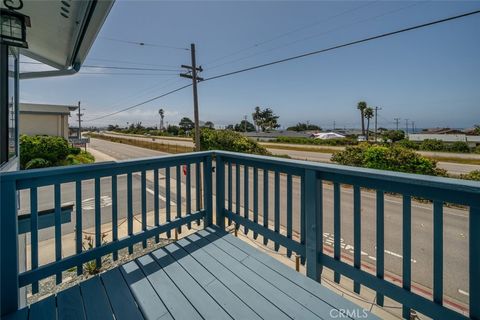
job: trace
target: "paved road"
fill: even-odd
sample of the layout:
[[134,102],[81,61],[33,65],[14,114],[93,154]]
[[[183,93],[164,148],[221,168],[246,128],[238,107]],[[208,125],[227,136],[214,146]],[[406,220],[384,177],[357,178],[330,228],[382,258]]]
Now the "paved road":
[[[274,154],[283,155],[287,155],[294,159],[305,160],[329,163],[332,153],[324,153],[316,151],[299,151],[286,149],[270,148],[266,148]],[[475,170],[480,170],[480,165],[463,164],[459,163],[445,162],[438,162],[438,167],[447,170],[450,174],[457,175],[468,173]],[[480,155],[474,154],[456,154],[436,152],[424,152],[422,151],[418,153],[428,156],[447,157],[451,157],[453,156],[464,159],[480,159]],[[160,143],[193,147],[193,142],[188,140],[182,140],[158,139],[157,137],[156,142]],[[148,137],[137,136],[133,137],[128,135],[105,133],[105,135],[116,136],[122,136],[128,138],[148,141],[152,141],[152,138]],[[327,149],[343,150],[343,147],[320,146],[320,148]],[[291,145],[285,144],[276,144],[277,148],[279,146],[291,147]],[[312,150],[313,150],[319,147],[311,146]],[[301,148],[306,146],[300,145]]]
[[[445,207],[444,226],[444,249],[445,257],[444,268],[445,276],[444,281],[445,295],[467,303],[468,281],[468,261],[466,253],[468,249],[468,212],[462,209]],[[420,203],[414,201],[412,207],[412,280],[428,288],[432,287],[433,226],[432,221],[432,205]],[[393,196],[385,196],[385,266],[386,270],[396,275],[401,275],[401,265],[402,243],[401,239],[402,221],[402,209],[401,198]],[[362,261],[368,265],[375,265],[375,236],[375,194],[362,189]],[[353,198],[351,188],[342,187],[341,197],[342,225],[342,251],[344,255],[351,257],[353,250]],[[160,152],[96,139],[92,139],[91,147],[118,159],[136,158],[161,154]],[[331,184],[324,184],[324,243],[327,247],[331,247],[333,243],[333,193]],[[293,179],[294,230],[299,231],[300,194],[299,179]],[[286,199],[285,195],[286,185],[286,178],[281,174],[281,197],[280,201],[282,226],[286,224]],[[269,216],[273,218],[274,202],[273,196],[274,184],[273,175],[269,174]],[[259,179],[259,201],[260,215],[262,215],[263,201],[262,193],[263,187],[263,179]],[[243,204],[243,171],[240,171],[240,203]],[[233,208],[235,208],[235,183],[233,185]],[[251,186],[249,197],[253,198],[253,190]],[[249,182],[253,181],[251,170]]]

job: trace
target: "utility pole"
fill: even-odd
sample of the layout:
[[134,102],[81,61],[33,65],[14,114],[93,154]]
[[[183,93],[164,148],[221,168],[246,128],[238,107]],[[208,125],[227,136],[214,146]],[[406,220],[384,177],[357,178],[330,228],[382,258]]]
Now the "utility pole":
[[78,132],[77,136],[78,134],[78,139],[82,138],[81,137],[81,117],[85,114],[81,113],[81,103],[82,102],[78,101],[78,115],[77,113],[78,119]]
[[412,123],[412,133],[415,133],[415,122],[414,121],[410,122]]
[[378,110],[382,110],[382,108],[378,107],[377,105],[375,108],[375,130],[374,132],[375,142],[377,142],[377,124]]
[[405,124],[406,128],[405,126],[406,129],[405,134],[408,134],[408,123],[409,119],[405,119]]
[[399,120],[402,118],[394,118],[394,119],[396,123],[396,129],[398,132],[399,128]]
[[205,79],[198,77],[197,72],[202,72],[203,70],[201,66],[197,67],[196,64],[195,46],[192,42],[190,52],[191,50],[191,66],[185,65],[181,65],[181,67],[191,71],[188,72],[180,75],[180,76],[185,78],[192,79],[193,94],[194,110],[195,134],[195,151],[200,151],[200,140],[199,117],[198,103],[197,84],[198,81],[202,81]]

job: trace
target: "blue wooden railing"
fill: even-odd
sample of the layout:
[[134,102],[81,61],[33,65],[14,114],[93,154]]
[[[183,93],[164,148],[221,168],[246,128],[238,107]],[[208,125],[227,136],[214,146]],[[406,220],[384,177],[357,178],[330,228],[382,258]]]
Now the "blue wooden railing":
[[[362,285],[377,291],[377,302],[381,307],[384,295],[403,304],[403,317],[410,318],[410,308],[433,318],[464,319],[463,315],[445,306],[443,298],[444,288],[443,253],[443,212],[444,202],[469,207],[469,247],[467,253],[469,264],[469,318],[480,319],[480,232],[474,232],[480,229],[480,183],[450,179],[315,163],[218,151],[213,151],[138,160],[0,174],[1,192],[0,196],[1,240],[1,301],[2,315],[18,308],[18,289],[32,284],[32,292],[38,291],[38,281],[55,274],[58,284],[62,281],[62,271],[75,267],[78,273],[82,273],[82,264],[92,260],[101,263],[101,257],[111,254],[116,260],[118,250],[128,247],[131,254],[133,245],[140,242],[145,246],[146,240],[170,232],[199,219],[204,219],[206,225],[214,223],[221,227],[232,224],[256,238],[260,235],[264,244],[273,243],[275,250],[286,249],[287,255],[297,254],[306,265],[307,276],[320,282],[323,267],[334,270],[334,280],[339,283],[342,275],[354,280],[353,290],[358,293]],[[433,201],[433,299],[428,299],[411,290],[411,273],[412,221],[411,204],[413,196]],[[387,192],[400,194],[402,198],[402,286],[384,279],[384,196]],[[38,266],[38,187],[53,186],[55,214],[55,262]],[[112,221],[118,221],[118,177],[126,174],[128,235],[120,240],[116,224],[112,222],[112,241],[104,244],[101,240],[101,178],[110,178],[112,201]],[[376,269],[374,274],[361,268],[361,200],[362,188],[374,190],[376,197]],[[61,207],[62,191],[61,184],[75,183],[76,254],[62,258],[61,227]],[[18,246],[17,191],[26,189],[30,194],[31,268],[19,273]],[[341,260],[341,188],[345,184],[353,187],[353,240],[354,244],[353,265]],[[82,181],[94,179],[95,203],[95,247],[87,251],[82,250]],[[333,256],[326,251],[323,244],[324,195],[322,189],[325,183],[333,184],[333,227],[334,233]],[[141,232],[133,232],[132,174],[140,175],[141,193]],[[155,226],[147,227],[146,185],[147,172],[153,172]],[[181,181],[183,166],[186,166],[184,206],[179,205],[182,201],[182,189],[178,182],[176,190],[171,190],[171,168],[175,168],[176,181]],[[159,208],[159,170],[165,175],[165,208]],[[171,212],[170,203],[173,191],[177,201],[176,216]],[[195,186],[201,185],[204,191],[202,196],[198,187],[192,189],[191,170],[195,170]],[[160,223],[160,209],[164,209],[166,223]],[[215,181],[212,185],[212,158],[215,166]],[[194,189],[197,194],[192,210],[191,194]],[[217,205],[213,218],[213,199]],[[281,220],[281,212],[286,213],[286,218]]]
[[[31,284],[33,293],[38,292],[40,280],[55,274],[57,284],[62,283],[62,271],[77,267],[77,274],[83,273],[83,264],[96,259],[97,267],[101,266],[103,256],[113,254],[113,260],[118,260],[118,250],[128,247],[129,253],[133,253],[133,245],[141,242],[145,248],[147,239],[154,238],[158,243],[160,234],[166,233],[169,237],[172,230],[178,229],[183,225],[191,226],[192,222],[204,219],[205,226],[211,224],[212,202],[212,168],[212,152],[200,152],[166,157],[78,166],[0,173],[0,194],[1,241],[0,245],[1,269],[1,316],[16,311],[19,305],[19,289]],[[39,266],[39,212],[38,208],[39,188],[53,185],[54,195],[54,223],[55,261],[44,265]],[[17,193],[26,189],[30,196],[30,253],[31,268],[19,273],[19,247],[18,243],[19,227],[17,215]],[[75,254],[66,257],[62,257],[62,191],[61,184],[75,183]],[[83,235],[82,202],[82,182],[94,180],[94,248],[86,251],[82,248]],[[101,178],[110,179],[112,206],[111,214],[112,228],[112,242],[102,243]],[[126,218],[128,235],[122,238],[118,237],[118,176],[126,176],[127,193]],[[147,227],[147,172],[153,172],[154,226]],[[133,202],[133,174],[140,175],[141,218],[134,217]],[[159,172],[162,171],[165,177],[164,204],[165,208],[160,208]],[[194,168],[196,180],[194,211],[192,210],[192,168]],[[175,191],[177,211],[175,217],[171,211],[171,196]],[[171,190],[171,170],[176,174],[176,190]],[[134,234],[134,219],[141,221],[141,231]],[[185,194],[182,198],[182,178],[184,169],[186,174],[185,179]],[[160,223],[160,209],[165,213],[165,223]],[[199,187],[202,174],[202,188]],[[203,188],[203,202],[201,192]]]
[[[252,230],[254,238],[261,234],[264,244],[273,241],[275,251],[281,246],[287,249],[287,256],[294,252],[302,257],[302,262],[306,262],[306,275],[320,282],[323,266],[334,271],[334,280],[338,283],[342,274],[354,281],[354,291],[359,293],[361,284],[377,292],[377,303],[382,307],[385,295],[403,304],[403,317],[410,320],[410,308],[436,319],[465,319],[464,315],[445,306],[443,299],[443,282],[444,278],[443,263],[443,207],[445,202],[469,207],[469,247],[467,253],[469,264],[469,318],[480,319],[480,183],[476,182],[358,168],[224,152],[216,152],[216,223],[222,227],[233,222],[236,228],[243,226],[245,231]],[[411,291],[411,251],[412,243],[411,220],[411,203],[413,196],[433,201],[433,300]],[[387,192],[400,194],[402,198],[402,239],[397,239],[403,242],[402,287],[384,279],[384,196]],[[376,191],[376,274],[361,269],[361,187]],[[353,186],[353,266],[341,259],[341,185]],[[323,233],[324,199],[322,190],[324,183],[333,184],[333,220],[334,240],[333,257],[323,249]],[[299,237],[292,238],[292,221],[296,218],[292,209],[294,194],[293,179],[300,181],[300,206]],[[281,197],[284,202],[286,215],[284,231],[280,231]],[[280,192],[280,176],[285,176],[284,192]],[[259,208],[259,196],[263,198],[263,208]],[[239,192],[244,187],[243,199]],[[271,202],[274,207],[272,211],[268,206]],[[251,176],[253,184],[248,184]],[[271,182],[274,190],[269,190]],[[240,180],[243,175],[243,187]]]

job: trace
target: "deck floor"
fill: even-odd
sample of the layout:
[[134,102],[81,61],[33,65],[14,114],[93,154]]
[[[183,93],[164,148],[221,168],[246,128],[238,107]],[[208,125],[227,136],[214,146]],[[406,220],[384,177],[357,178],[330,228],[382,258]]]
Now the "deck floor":
[[[21,310],[7,318],[16,319],[114,319],[121,320],[150,319],[308,319],[322,319],[341,318],[338,310],[349,310],[349,316],[365,319],[365,314],[362,308],[356,305],[237,238],[217,228],[207,228],[153,252],[58,293]],[[377,318],[369,313],[367,318]]]

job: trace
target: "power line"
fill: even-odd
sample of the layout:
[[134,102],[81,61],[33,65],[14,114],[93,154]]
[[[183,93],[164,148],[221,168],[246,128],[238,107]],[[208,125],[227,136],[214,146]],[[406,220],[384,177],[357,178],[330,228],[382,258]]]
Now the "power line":
[[328,17],[324,19],[318,20],[312,23],[297,28],[275,36],[271,38],[255,43],[252,45],[236,51],[208,62],[206,65],[213,63],[238,54],[251,49],[256,48],[286,36],[306,29],[322,23],[326,22],[343,15],[369,6],[379,1],[380,0],[375,0],[359,6],[349,9]]
[[171,49],[189,51],[189,49],[188,48],[172,46],[168,45],[160,44],[149,43],[134,41],[130,41],[128,40],[115,38],[107,37],[101,36],[103,37],[98,37],[100,38],[109,41],[117,42],[121,43],[130,44],[141,46],[157,47]]
[[[432,21],[430,22],[386,33],[338,45],[331,47],[310,52],[278,60],[230,72],[210,77],[203,80],[202,82],[221,78],[245,72],[269,66],[302,58],[338,49],[386,37],[418,29],[462,18],[480,13],[480,10],[476,10],[470,12],[446,18]],[[137,107],[166,96],[184,89],[192,85],[191,83],[163,94],[137,104],[94,119],[84,120],[87,121],[93,121],[98,120],[123,112]]]
[[147,63],[138,62],[125,60],[112,59],[108,58],[90,58],[90,57],[86,59],[89,61],[91,60],[96,61],[104,61],[109,62],[120,63],[136,65],[150,66],[159,67],[163,67],[176,68],[176,66],[170,65],[157,64]]
[[106,118],[132,109],[148,103],[159,99],[179,91],[191,86],[192,86],[192,84],[188,84],[188,85],[183,86],[170,91],[161,95],[152,98],[142,102],[117,111],[113,112],[109,114],[105,115],[92,119],[84,120],[84,122],[90,121],[94,121]]
[[294,44],[322,36],[342,29],[348,27],[361,23],[362,23],[388,15],[411,7],[426,3],[427,2],[417,3],[409,4],[405,6],[388,11],[365,19],[361,19],[357,21],[343,25],[324,31],[318,34],[313,35],[299,39],[293,41],[282,45],[271,48],[258,52],[233,60],[223,63],[215,65],[209,68],[209,70],[218,68],[224,65],[229,64],[235,63],[255,56],[263,54],[293,45]]
[[132,76],[166,76],[177,75],[174,73],[134,73],[114,72],[82,72],[82,71],[77,74],[82,75],[111,75]]
[[365,38],[334,46],[327,48],[314,51],[266,63],[242,69],[210,77],[205,79],[204,81],[207,81],[224,77],[257,69],[294,60],[318,54],[366,42],[406,32],[411,31],[446,22],[462,18],[476,14],[480,13],[480,10],[476,10],[470,12],[446,18],[432,21],[430,22],[405,28],[398,30],[377,35]]
[[[175,69],[155,68],[150,68],[132,67],[112,66],[95,65],[91,65],[85,64],[87,65],[82,65],[82,68],[106,69],[125,70],[147,71],[166,71],[177,72],[181,70],[179,68]],[[23,61],[25,62],[19,62],[25,64],[44,65],[40,62],[27,61]]]

